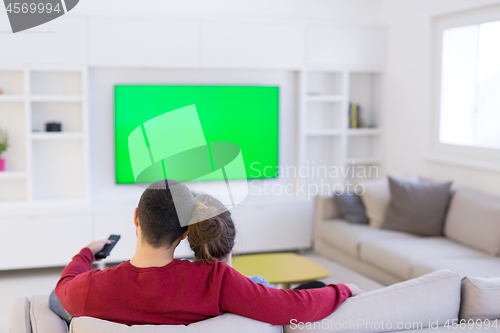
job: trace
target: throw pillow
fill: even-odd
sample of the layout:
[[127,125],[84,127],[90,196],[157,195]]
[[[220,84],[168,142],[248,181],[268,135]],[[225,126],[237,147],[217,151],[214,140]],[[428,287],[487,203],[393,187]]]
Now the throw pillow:
[[469,320],[492,320],[500,318],[500,278],[493,278],[489,279],[481,278],[466,277],[462,282],[462,297],[460,313],[460,319]]
[[[360,185],[363,187],[364,191],[361,196],[362,201],[365,207],[365,211],[369,221],[369,226],[376,228],[380,228],[385,219],[387,207],[388,207],[391,197],[388,179],[384,178],[385,179],[363,181]],[[419,182],[419,176],[415,173],[409,173],[402,176],[401,178],[413,182]]]
[[341,193],[336,193],[334,196],[334,201],[336,205],[339,212],[343,219],[351,223],[368,224],[368,218],[365,212],[365,208],[361,199],[359,195],[355,193],[350,193],[345,192]]
[[391,199],[382,228],[386,229],[406,232],[422,236],[442,236],[444,220],[450,199],[450,192],[451,182],[444,183],[430,182],[422,182],[414,183],[390,177],[389,178],[389,184],[391,195]]

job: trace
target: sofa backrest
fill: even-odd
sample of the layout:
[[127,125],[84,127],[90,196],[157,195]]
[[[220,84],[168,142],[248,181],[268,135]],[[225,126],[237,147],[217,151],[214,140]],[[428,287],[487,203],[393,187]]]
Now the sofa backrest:
[[226,314],[188,325],[139,325],[129,326],[89,317],[84,317],[74,318],[71,323],[69,332],[74,333],[167,333],[232,333],[236,332],[247,333],[252,333],[256,332],[263,333],[282,333],[282,326],[276,326],[261,322],[248,318],[229,313],[224,313]]
[[399,283],[383,288],[364,293],[348,299],[334,312],[329,316],[315,323],[300,323],[296,321],[285,327],[285,333],[318,332],[352,332],[375,333],[425,328],[430,327],[434,328],[458,320],[460,301],[461,278],[459,273],[444,269],[417,278]]
[[445,222],[444,233],[446,237],[481,250],[495,256],[499,255],[500,251],[500,198],[489,195],[477,190],[462,188],[458,188],[453,195]]

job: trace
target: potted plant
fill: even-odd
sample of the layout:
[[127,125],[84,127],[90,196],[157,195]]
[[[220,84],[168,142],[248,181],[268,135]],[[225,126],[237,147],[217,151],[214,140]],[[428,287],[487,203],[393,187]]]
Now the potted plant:
[[9,142],[8,132],[5,130],[1,130],[0,128],[0,172],[4,171],[5,169],[5,161],[2,157],[2,153],[7,150],[9,144],[8,140]]

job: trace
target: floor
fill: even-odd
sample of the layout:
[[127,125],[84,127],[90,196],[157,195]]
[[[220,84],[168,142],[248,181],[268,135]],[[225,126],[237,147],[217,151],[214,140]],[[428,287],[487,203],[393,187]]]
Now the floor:
[[[0,333],[7,333],[8,327],[9,307],[11,299],[38,294],[49,294],[55,286],[63,268],[53,268],[0,272]],[[353,283],[357,285],[365,291],[370,291],[384,286],[333,262],[314,252],[306,252],[301,254],[330,271],[331,275],[327,278],[320,280],[327,284],[332,283]]]

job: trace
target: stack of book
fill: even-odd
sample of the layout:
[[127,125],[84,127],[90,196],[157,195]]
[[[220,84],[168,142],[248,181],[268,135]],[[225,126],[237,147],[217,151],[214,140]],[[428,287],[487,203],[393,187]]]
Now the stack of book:
[[348,127],[351,128],[361,128],[366,127],[365,121],[362,112],[362,110],[359,104],[355,103],[349,103],[348,112]]

